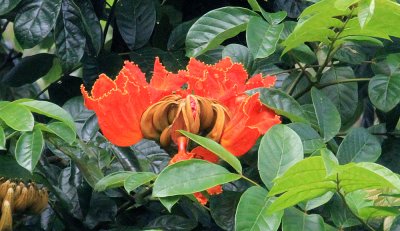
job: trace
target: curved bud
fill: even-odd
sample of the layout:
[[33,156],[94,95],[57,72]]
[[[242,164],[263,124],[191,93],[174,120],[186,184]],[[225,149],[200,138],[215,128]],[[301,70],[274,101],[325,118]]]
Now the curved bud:
[[0,230],[3,231],[10,231],[14,230],[12,228],[13,219],[12,221],[12,206],[9,200],[4,200],[2,204],[1,214],[0,223]]

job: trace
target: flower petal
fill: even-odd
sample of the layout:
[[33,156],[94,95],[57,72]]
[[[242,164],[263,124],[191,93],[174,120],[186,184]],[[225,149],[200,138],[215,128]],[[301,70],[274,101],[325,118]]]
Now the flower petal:
[[257,74],[248,80],[245,87],[246,87],[245,90],[250,90],[255,88],[264,87],[268,88],[274,86],[276,81],[276,77],[274,76],[267,76],[263,78],[262,75],[263,74]]
[[219,159],[219,157],[213,153],[203,147],[199,146],[195,148],[190,152],[195,154],[195,158],[200,159],[202,159],[213,163],[217,163]]
[[255,94],[243,100],[239,107],[232,116],[223,133],[221,140],[221,145],[231,152],[236,156],[240,156],[246,153],[253,146],[260,135],[265,133],[272,126],[281,122],[279,117],[273,111],[262,105],[258,98],[260,93]]

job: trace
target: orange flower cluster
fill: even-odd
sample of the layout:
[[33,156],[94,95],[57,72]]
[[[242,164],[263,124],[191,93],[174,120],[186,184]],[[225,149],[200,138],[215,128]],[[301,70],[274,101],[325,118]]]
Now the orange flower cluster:
[[[127,61],[114,81],[102,73],[99,78],[94,84],[90,95],[82,85],[81,90],[84,97],[86,107],[96,112],[101,130],[105,136],[114,144],[120,146],[130,146],[145,138],[156,140],[160,142],[161,146],[166,146],[173,142],[178,145],[178,153],[172,158],[171,163],[192,158],[199,158],[214,162],[218,162],[218,157],[202,147],[197,147],[189,152],[185,149],[187,141],[177,130],[184,130],[211,138],[220,144],[236,156],[240,156],[246,153],[255,143],[258,138],[274,125],[280,123],[280,117],[261,103],[258,94],[247,96],[244,91],[261,87],[270,87],[274,85],[276,78],[272,76],[263,77],[260,73],[249,79],[247,73],[241,64],[232,62],[228,56],[214,65],[207,65],[191,57],[186,70],[182,70],[177,73],[168,72],[156,57],[153,74],[150,83],[146,82],[145,76],[135,64]],[[222,190],[215,188],[211,194],[216,194]]]

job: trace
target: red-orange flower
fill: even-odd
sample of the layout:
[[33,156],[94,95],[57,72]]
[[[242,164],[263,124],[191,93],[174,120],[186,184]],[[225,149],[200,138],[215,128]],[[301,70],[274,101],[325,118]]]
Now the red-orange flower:
[[[174,73],[169,73],[156,57],[152,79],[150,83],[146,82],[145,76],[135,64],[127,61],[114,81],[102,73],[89,94],[82,85],[81,90],[87,107],[96,112],[101,130],[106,137],[117,146],[130,146],[145,138],[159,141],[161,146],[167,146],[172,142],[178,145],[180,151],[172,158],[171,163],[192,158],[200,158],[213,162],[217,162],[219,157],[199,146],[187,153],[186,146],[187,140],[177,130],[184,130],[209,137],[219,143],[236,156],[240,156],[246,153],[255,143],[259,136],[265,133],[271,126],[280,123],[280,117],[261,103],[259,99],[259,93],[249,96],[245,94],[246,90],[262,87],[272,87],[277,79],[273,76],[264,77],[260,74],[248,79],[248,74],[240,63],[233,63],[228,56],[214,65],[207,65],[193,58],[189,62],[187,69]],[[210,194],[215,194],[221,192],[221,187],[215,187]]]

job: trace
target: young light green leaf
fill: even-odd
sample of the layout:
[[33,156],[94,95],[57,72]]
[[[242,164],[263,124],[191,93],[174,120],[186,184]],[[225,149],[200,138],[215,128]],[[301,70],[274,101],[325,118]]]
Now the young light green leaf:
[[374,106],[383,111],[387,112],[394,108],[400,101],[400,74],[394,74],[390,76],[386,76],[381,74],[373,77],[370,81],[368,87],[368,91],[369,97]]
[[395,190],[400,191],[400,180],[398,176],[394,173],[388,169],[381,165],[373,163],[365,162],[359,163],[350,163],[345,165],[338,168],[338,181],[339,187],[347,193],[362,189],[369,189],[373,188],[377,189],[386,188]]
[[247,94],[254,94],[258,92],[260,93],[260,99],[262,103],[273,110],[278,114],[289,118],[293,122],[303,122],[308,123],[306,116],[302,108],[296,100],[282,91],[278,89],[270,88],[259,88],[247,91]]
[[375,0],[361,0],[359,3],[358,8],[359,6],[358,13],[358,18],[361,28],[363,28],[371,19],[374,13],[375,7]]
[[191,160],[183,161],[176,163],[165,168],[159,175],[154,183],[153,192],[153,197],[165,197],[177,195],[184,195],[205,190],[212,187],[239,179],[240,175],[231,173],[226,169],[221,166],[202,160],[192,159]]
[[39,128],[34,128],[33,131],[25,132],[20,136],[16,144],[15,153],[15,157],[19,165],[23,167],[32,173],[36,166],[41,156],[42,152],[44,148],[44,141],[42,133]]
[[358,213],[363,219],[368,220],[372,218],[376,218],[380,217],[381,218],[385,217],[396,216],[400,215],[400,213],[399,209],[394,207],[374,206],[367,206],[369,207],[360,208],[362,209],[358,210]]
[[133,173],[125,179],[124,183],[124,187],[127,192],[129,193],[134,190],[140,186],[149,182],[153,180],[158,176],[151,172],[136,172],[134,173]]
[[362,128],[353,128],[350,133],[346,136],[340,145],[337,153],[337,157],[340,164],[346,164],[352,162],[375,162],[379,157],[381,153],[381,147],[379,142],[376,137],[370,134],[366,129]]
[[246,34],[246,40],[250,51],[255,58],[265,58],[269,56],[275,52],[277,45],[279,39],[284,27],[283,24],[277,25],[271,24],[261,18],[257,16],[258,17],[252,17],[248,23]]
[[5,150],[6,148],[6,139],[4,130],[2,126],[0,126],[0,150]]
[[186,39],[186,56],[191,57],[195,57],[207,51],[217,47],[225,40],[235,36],[246,29],[247,24],[251,17],[259,15],[254,12],[245,8],[237,7],[225,7],[213,10],[200,17],[193,25],[188,32]]
[[124,183],[127,178],[134,174],[136,174],[136,172],[126,171],[118,171],[120,172],[115,172],[108,175],[99,180],[96,184],[94,188],[95,191],[103,191],[107,189],[115,188],[124,186]]
[[259,149],[258,154],[258,168],[261,178],[263,182],[267,187],[267,188],[271,188],[273,184],[273,180],[277,177],[281,176],[285,171],[296,163],[304,158],[303,149],[302,143],[300,137],[293,130],[288,127],[284,125],[276,125],[271,128],[268,131],[261,140]]
[[241,197],[237,209],[235,219],[235,230],[252,231],[276,231],[279,227],[283,213],[283,210],[272,214],[268,214],[267,211],[269,207],[275,199],[271,197],[268,197],[268,192],[261,187],[257,186],[253,186],[245,191]]
[[329,201],[330,201],[334,193],[330,191],[323,195],[316,198],[310,200],[304,203],[300,203],[299,206],[300,207],[304,210],[307,211],[311,210],[325,204]]
[[212,140],[198,135],[196,135],[186,131],[180,130],[179,132],[181,133],[195,142],[215,154],[234,168],[237,172],[241,174],[242,172],[242,167],[240,162],[237,158],[237,157],[232,154],[219,144]]
[[323,137],[325,142],[330,140],[338,133],[341,126],[341,122],[340,115],[338,111],[335,106],[327,96],[319,90],[315,88],[312,88],[311,95],[314,107],[315,112],[318,122],[320,132]]
[[159,200],[164,207],[171,213],[171,210],[174,205],[180,200],[181,196],[177,195],[177,196],[164,197],[160,197]]
[[32,131],[32,130],[34,126],[34,118],[31,112],[24,106],[18,104],[18,103],[13,102],[11,103],[7,103],[3,105],[6,105],[0,108],[0,119],[4,121],[4,123],[13,129],[19,131]]
[[57,105],[50,102],[45,101],[29,100],[29,101],[18,103],[30,109],[32,112],[44,115],[51,118],[56,119],[66,124],[67,125],[75,132],[76,128],[75,127],[74,121],[69,113],[67,112],[62,108]]

